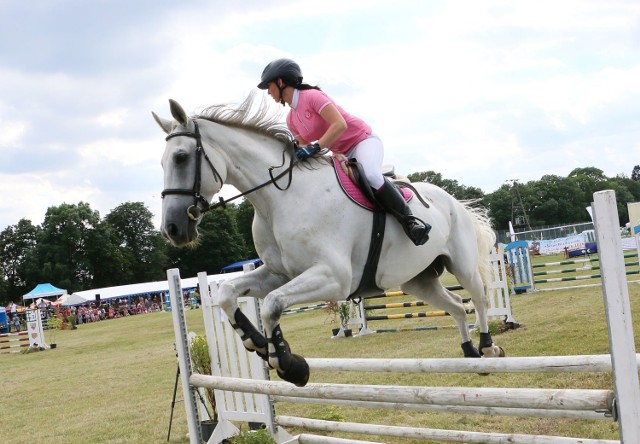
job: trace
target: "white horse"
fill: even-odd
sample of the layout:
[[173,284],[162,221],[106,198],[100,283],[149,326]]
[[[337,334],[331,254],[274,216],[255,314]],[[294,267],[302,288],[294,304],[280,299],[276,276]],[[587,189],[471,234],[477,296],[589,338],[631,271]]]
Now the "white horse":
[[[162,163],[164,175],[161,233],[175,246],[187,245],[196,240],[202,213],[213,207],[209,203],[224,183],[233,185],[251,202],[255,210],[253,233],[256,250],[265,264],[254,271],[224,282],[219,288],[220,304],[248,350],[256,351],[285,380],[303,387],[309,379],[309,368],[303,357],[291,353],[280,328],[280,318],[283,311],[294,304],[344,300],[359,288],[372,237],[372,212],[353,203],[342,191],[327,155],[298,163],[289,133],[268,110],[265,100],[257,104],[253,93],[238,107],[217,106],[206,109],[200,115],[189,117],[177,102],[169,100],[173,121],[152,115],[168,137]],[[468,357],[504,356],[502,349],[493,344],[488,328],[485,291],[490,251],[495,242],[495,235],[483,211],[472,209],[436,186],[426,183],[414,183],[415,188],[429,207],[415,199],[410,202],[413,214],[431,225],[430,239],[424,246],[415,247],[395,219],[389,217],[374,282],[379,289],[399,288],[452,315],[460,331],[464,355]],[[476,323],[480,332],[479,350],[472,344],[462,298],[446,289],[438,280],[445,267],[471,295],[476,311]],[[241,295],[263,298],[261,314],[264,336],[239,310],[237,300]]]

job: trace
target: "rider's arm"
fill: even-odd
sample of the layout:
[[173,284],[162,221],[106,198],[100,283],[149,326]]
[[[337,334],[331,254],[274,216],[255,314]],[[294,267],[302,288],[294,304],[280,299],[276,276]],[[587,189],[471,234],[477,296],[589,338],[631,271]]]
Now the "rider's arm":
[[[347,124],[335,105],[329,103],[320,110],[320,115],[329,125],[328,129],[325,132],[318,140],[318,142],[321,148],[328,148],[332,146],[347,129]],[[306,143],[301,145],[306,145]]]

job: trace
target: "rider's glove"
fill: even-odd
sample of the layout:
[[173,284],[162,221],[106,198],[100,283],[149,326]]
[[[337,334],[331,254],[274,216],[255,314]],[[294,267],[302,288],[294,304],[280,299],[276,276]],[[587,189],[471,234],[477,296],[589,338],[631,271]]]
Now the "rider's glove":
[[296,152],[297,159],[304,160],[308,159],[317,153],[321,150],[320,145],[316,142],[301,148],[299,148]]

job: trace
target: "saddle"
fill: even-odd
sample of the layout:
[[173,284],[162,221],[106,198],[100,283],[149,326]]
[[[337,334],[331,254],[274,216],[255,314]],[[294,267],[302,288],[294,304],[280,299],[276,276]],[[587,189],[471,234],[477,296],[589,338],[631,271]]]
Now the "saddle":
[[[373,211],[383,211],[377,203],[372,189],[367,180],[362,167],[356,160],[350,160],[340,154],[332,157],[335,171],[337,179],[344,193],[355,203],[363,208]],[[413,198],[413,194],[412,190],[406,187],[401,187],[400,189],[407,203]],[[394,179],[398,179],[392,166],[387,166],[383,172],[383,175]],[[408,182],[408,179],[402,178],[404,182]]]

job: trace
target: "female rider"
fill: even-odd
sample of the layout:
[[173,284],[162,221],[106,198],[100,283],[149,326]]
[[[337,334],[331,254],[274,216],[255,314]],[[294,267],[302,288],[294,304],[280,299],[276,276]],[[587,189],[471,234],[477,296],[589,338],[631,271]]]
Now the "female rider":
[[266,90],[273,99],[283,105],[288,104],[290,108],[286,121],[288,127],[301,147],[295,153],[300,160],[306,160],[326,148],[337,154],[344,154],[348,159],[356,158],[363,168],[366,177],[370,185],[375,191],[375,197],[384,210],[397,218],[406,233],[416,246],[424,244],[428,239],[428,234],[431,226],[414,217],[410,209],[397,187],[383,177],[381,171],[383,156],[383,144],[364,121],[346,112],[318,87],[302,83],[303,77],[299,65],[291,59],[277,59],[268,64],[263,71],[258,88]]

